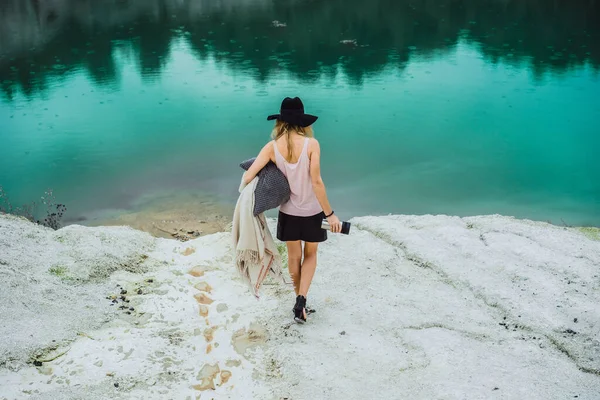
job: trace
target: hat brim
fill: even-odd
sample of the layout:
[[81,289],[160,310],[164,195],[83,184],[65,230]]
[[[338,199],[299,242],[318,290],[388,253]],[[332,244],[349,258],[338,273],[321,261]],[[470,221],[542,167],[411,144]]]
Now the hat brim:
[[290,123],[290,124],[295,125],[302,127],[307,127],[313,124],[319,118],[313,115],[307,114],[275,114],[267,116],[267,120],[278,120]]

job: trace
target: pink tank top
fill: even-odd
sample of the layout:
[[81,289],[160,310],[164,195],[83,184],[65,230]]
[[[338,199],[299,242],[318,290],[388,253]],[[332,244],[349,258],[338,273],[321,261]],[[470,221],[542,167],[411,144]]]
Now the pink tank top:
[[280,211],[289,215],[306,217],[315,215],[321,213],[322,209],[317,199],[313,189],[310,174],[310,161],[308,155],[308,150],[309,138],[305,138],[304,145],[301,154],[296,164],[288,163],[279,151],[275,141],[273,143],[277,167],[280,169],[287,178],[290,186],[291,192],[290,200],[280,206]]

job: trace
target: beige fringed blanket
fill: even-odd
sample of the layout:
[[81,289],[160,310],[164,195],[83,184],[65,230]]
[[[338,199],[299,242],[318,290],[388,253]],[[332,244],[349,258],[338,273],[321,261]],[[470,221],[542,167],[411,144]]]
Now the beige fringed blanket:
[[269,272],[273,272],[277,278],[284,282],[280,255],[267,225],[266,219],[262,213],[255,217],[253,213],[254,207],[254,192],[258,179],[256,178],[245,187],[242,179],[240,186],[240,195],[234,210],[232,234],[236,265],[242,277],[246,280],[254,294],[258,299],[260,286]]

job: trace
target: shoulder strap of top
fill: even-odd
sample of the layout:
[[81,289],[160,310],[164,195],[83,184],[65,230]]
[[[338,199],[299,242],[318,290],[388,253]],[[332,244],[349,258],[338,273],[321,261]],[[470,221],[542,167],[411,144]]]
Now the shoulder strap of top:
[[277,165],[281,167],[284,164],[282,164],[285,160],[278,150],[277,144],[275,140],[272,141],[273,144],[275,159]]
[[301,156],[305,154],[307,157],[308,155],[308,145],[310,140],[307,136],[304,141],[304,145],[303,147],[302,154]]

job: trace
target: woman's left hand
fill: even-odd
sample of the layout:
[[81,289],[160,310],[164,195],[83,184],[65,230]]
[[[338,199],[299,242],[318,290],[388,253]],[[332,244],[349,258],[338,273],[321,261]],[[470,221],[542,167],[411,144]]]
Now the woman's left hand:
[[334,214],[333,214],[327,218],[328,224],[329,222],[331,232],[334,233],[340,233],[341,231],[342,225],[338,217]]

